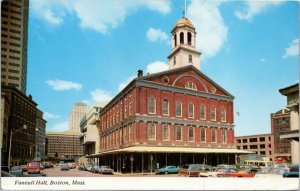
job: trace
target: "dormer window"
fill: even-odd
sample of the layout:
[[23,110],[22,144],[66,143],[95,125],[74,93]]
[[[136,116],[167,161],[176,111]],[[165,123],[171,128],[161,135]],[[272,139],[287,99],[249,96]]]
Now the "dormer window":
[[196,84],[194,82],[190,81],[188,81],[187,83],[186,81],[185,88],[195,90],[197,90]]

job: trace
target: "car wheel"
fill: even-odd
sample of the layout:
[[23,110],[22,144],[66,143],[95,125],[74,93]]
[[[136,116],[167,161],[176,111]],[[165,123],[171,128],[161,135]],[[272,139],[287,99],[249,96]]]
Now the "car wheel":
[[166,171],[165,174],[168,174],[168,171]]

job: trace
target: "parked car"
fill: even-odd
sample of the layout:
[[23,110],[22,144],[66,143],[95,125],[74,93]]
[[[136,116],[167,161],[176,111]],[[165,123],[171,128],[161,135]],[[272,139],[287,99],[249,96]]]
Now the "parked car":
[[68,165],[66,164],[60,164],[60,169],[61,171],[65,170],[69,170],[70,169]]
[[23,173],[22,168],[19,166],[13,166],[12,168],[11,166],[9,173],[17,176],[21,176]]
[[256,173],[261,169],[257,167],[252,168],[250,167],[246,168],[242,168],[238,170],[239,171],[232,173],[227,174],[232,177],[254,177]]
[[282,178],[284,173],[287,172],[288,172],[288,168],[279,168],[269,167],[267,170],[266,168],[264,172],[262,171],[257,172],[255,176],[256,177],[263,178],[261,177],[268,178],[272,177],[275,178],[277,177],[280,178],[278,177]]
[[68,165],[70,169],[72,169],[76,168],[76,167],[75,163],[67,163],[67,165]]
[[292,165],[288,167],[288,171],[283,173],[283,177],[299,177],[299,164],[295,164],[297,165]]
[[27,165],[22,165],[20,166],[23,172],[27,172],[28,170],[27,169]]
[[227,177],[231,176],[228,174],[232,173],[234,173],[238,170],[237,169],[235,166],[229,166],[225,167],[223,166],[219,166],[221,167],[217,167],[214,171],[201,172],[197,175],[200,177]]
[[179,167],[173,166],[165,166],[161,168],[156,170],[156,174],[173,174],[171,173],[176,174],[179,172]]
[[87,165],[86,168],[87,171],[91,172],[92,166],[93,165]]
[[27,164],[27,166],[28,174],[33,173],[40,173],[41,169],[40,164],[37,162],[31,162]]
[[201,172],[208,172],[213,170],[212,166],[203,164],[189,164],[187,165],[183,165],[179,171],[179,175],[182,176],[196,177],[200,175],[198,174]]
[[96,165],[92,166],[91,172],[95,173],[99,173],[100,169],[100,166]]
[[81,170],[86,171],[86,166],[84,164],[80,164],[80,167],[79,165],[78,170]]
[[108,166],[101,166],[99,172],[99,173],[104,174],[113,174],[113,170]]
[[41,170],[44,170],[45,168],[45,167],[41,162],[40,165]]

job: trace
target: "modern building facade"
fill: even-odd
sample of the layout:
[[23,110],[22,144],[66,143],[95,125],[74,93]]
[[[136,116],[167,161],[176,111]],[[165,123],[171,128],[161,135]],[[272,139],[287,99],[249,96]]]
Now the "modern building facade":
[[289,122],[290,120],[290,130],[286,132],[282,132],[280,136],[280,138],[289,140],[291,141],[291,145],[292,163],[295,164],[299,164],[299,82],[295,84],[281,89],[278,91],[283,95],[287,97],[287,106],[285,106],[289,109],[290,113],[290,117]]
[[[16,88],[2,85],[2,97],[4,97],[6,103],[5,106],[7,110],[8,114],[8,122],[7,134],[5,129],[3,136],[4,145],[6,145],[6,152],[2,156],[5,161],[6,165],[7,166],[9,155],[9,150],[11,150],[11,165],[17,165],[28,162],[34,159],[35,154],[36,136],[36,108],[37,104],[33,101],[31,96],[28,97]],[[7,118],[7,113],[6,112],[4,118]],[[6,122],[3,122],[4,126],[6,126]],[[26,129],[23,128],[25,125]]]
[[83,144],[83,154],[84,156],[89,155],[91,155],[99,153],[100,149],[99,144],[100,146],[100,139],[99,132],[97,126],[99,122],[99,118],[100,106],[93,106],[93,107],[89,109],[85,116],[81,118],[80,127],[81,131],[80,140],[81,144]]
[[78,158],[83,155],[83,148],[80,142],[79,136],[74,134],[74,133],[69,131],[67,132],[59,132],[61,133],[55,132],[56,133],[46,132],[46,134],[48,147],[47,148],[47,157],[62,160],[78,161]]
[[74,132],[79,135],[80,133],[80,121],[83,116],[85,116],[86,113],[88,109],[86,104],[82,103],[76,103],[73,107],[71,112],[70,112],[69,129],[69,130]]
[[24,94],[26,93],[27,73],[27,54],[28,22],[29,0],[3,0],[1,3],[1,84],[3,85],[15,87],[19,90]]
[[[155,168],[161,167],[165,165],[174,165],[179,166],[189,163],[204,163],[214,165],[221,163],[235,163],[236,154],[247,153],[251,152],[237,150],[234,145],[233,96],[199,70],[199,54],[195,49],[195,29],[187,18],[181,18],[171,31],[174,39],[172,52],[169,57],[169,66],[170,70],[154,74],[143,76],[143,72],[139,70],[137,78],[133,80],[100,111],[100,120],[98,128],[100,133],[100,153],[90,157],[97,163],[110,165],[116,171],[120,171],[125,168],[129,172],[153,172]],[[177,62],[173,61],[175,55]]]
[[41,110],[37,109],[36,116],[36,153],[35,158],[39,159],[37,160],[41,160],[45,159],[45,155],[46,137],[45,133],[46,129],[46,120],[43,119],[43,113]]
[[8,145],[9,136],[8,131],[9,127],[10,103],[7,96],[6,96],[4,92],[1,92],[1,128],[0,137],[1,155],[1,165],[3,166],[7,166],[8,152]]
[[274,161],[274,152],[273,139],[273,135],[271,134],[258,134],[260,135],[255,135],[241,136],[235,137],[235,144],[237,148],[237,149],[250,151],[257,154],[260,154],[268,158],[273,161]]
[[280,139],[280,134],[286,132],[290,130],[290,113],[289,109],[284,109],[280,110],[275,113],[271,113],[271,134],[272,134],[274,138],[273,147],[274,153],[274,157],[275,161],[282,162],[286,162],[290,163],[291,161],[291,144],[289,140],[284,139]]

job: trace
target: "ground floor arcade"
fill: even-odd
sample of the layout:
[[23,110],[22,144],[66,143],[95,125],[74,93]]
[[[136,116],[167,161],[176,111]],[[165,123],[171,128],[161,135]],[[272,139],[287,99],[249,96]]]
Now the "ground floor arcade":
[[145,173],[154,172],[158,168],[168,165],[183,166],[181,165],[194,163],[203,164],[208,164],[214,166],[221,164],[235,164],[239,154],[246,154],[250,152],[233,149],[215,149],[211,148],[207,149],[199,148],[174,148],[164,147],[166,148],[158,147],[128,147],[130,148],[120,149],[114,151],[93,155],[88,156],[90,162],[99,165],[107,165],[111,167],[115,172],[138,173]]

